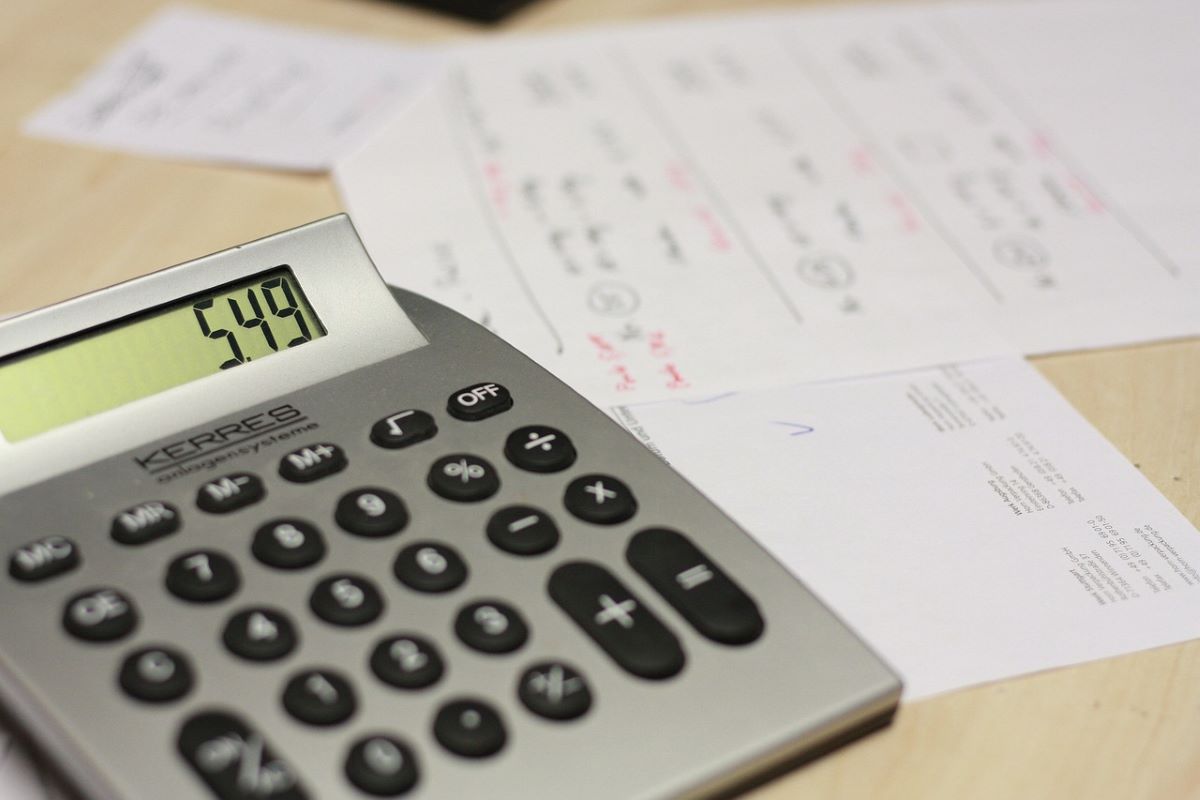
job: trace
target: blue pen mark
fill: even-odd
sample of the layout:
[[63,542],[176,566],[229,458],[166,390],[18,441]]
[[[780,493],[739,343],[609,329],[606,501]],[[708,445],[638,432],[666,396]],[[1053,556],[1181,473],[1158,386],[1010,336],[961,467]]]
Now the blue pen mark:
[[795,437],[811,433],[815,430],[813,427],[805,424],[782,421],[773,421],[771,423],[793,429],[795,429],[789,432],[789,436]]
[[739,393],[735,391],[709,397],[692,400],[685,400],[681,402],[686,405],[699,405],[706,404],[729,398],[737,395]]

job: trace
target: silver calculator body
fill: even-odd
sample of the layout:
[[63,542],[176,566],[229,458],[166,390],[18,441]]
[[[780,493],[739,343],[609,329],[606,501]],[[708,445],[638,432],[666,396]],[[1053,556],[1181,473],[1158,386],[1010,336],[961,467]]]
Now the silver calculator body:
[[[25,432],[0,443],[0,532],[10,572],[0,577],[0,695],[7,710],[82,796],[96,800],[209,800],[213,798],[658,798],[720,794],[888,722],[895,709],[901,684],[888,667],[798,581],[688,483],[585,400],[487,330],[438,304],[383,284],[345,216],[300,227],[0,324],[0,381],[12,364],[170,309],[193,318],[200,341],[227,348],[208,300],[259,285],[261,301],[274,291],[275,351],[69,422],[23,423]],[[294,638],[286,652],[261,660],[232,652],[227,637],[236,614],[271,608],[289,620]],[[258,555],[255,536],[280,520],[305,522],[318,532],[324,550],[314,562],[282,566]],[[233,567],[234,588],[218,597],[182,597],[170,584],[181,558],[198,553],[222,554]],[[399,530],[365,535],[344,528],[339,509],[366,489],[401,499],[407,518]],[[397,668],[424,664],[399,637],[429,644],[443,667],[434,680],[410,688],[382,680],[371,658],[389,641]],[[345,624],[317,603],[362,598],[329,585],[347,575],[378,590],[375,616]],[[411,565],[444,571],[447,548],[464,567],[457,583],[432,589],[400,580],[399,553],[407,548]],[[690,547],[678,560],[647,551],[635,568],[630,544],[647,529],[680,535]],[[712,610],[760,617],[759,626],[728,637],[702,619]],[[437,431],[401,447],[387,437],[409,425],[411,410],[431,416]],[[514,435],[518,453],[540,457],[569,439],[571,458],[547,469],[513,461]],[[724,580],[737,603],[686,609],[689,591],[698,597]],[[552,522],[558,538],[523,552],[520,525]],[[501,510],[527,509],[504,518],[515,549],[503,549],[487,532]],[[229,476],[257,479],[262,495],[244,505],[218,506],[245,488]],[[497,648],[478,640],[519,622],[525,637]],[[555,717],[566,696],[585,690],[586,709]],[[348,714],[320,715],[338,693],[353,700]],[[252,318],[243,301],[238,332],[263,337]],[[306,340],[290,308],[303,306],[313,316]],[[498,485],[469,498],[453,494],[486,478]],[[284,302],[278,269],[305,302]],[[602,505],[619,499],[636,503],[614,517]],[[641,644],[671,651],[642,659]],[[203,582],[194,562],[181,579]],[[657,568],[671,588],[645,577]],[[330,469],[320,448],[339,453]]]

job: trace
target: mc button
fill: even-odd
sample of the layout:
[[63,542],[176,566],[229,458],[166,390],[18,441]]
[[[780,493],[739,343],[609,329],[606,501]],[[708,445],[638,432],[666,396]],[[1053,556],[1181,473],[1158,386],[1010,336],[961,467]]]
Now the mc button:
[[513,404],[512,396],[506,388],[496,383],[487,382],[469,386],[452,393],[448,401],[447,410],[453,416],[464,421],[478,421],[510,409]]

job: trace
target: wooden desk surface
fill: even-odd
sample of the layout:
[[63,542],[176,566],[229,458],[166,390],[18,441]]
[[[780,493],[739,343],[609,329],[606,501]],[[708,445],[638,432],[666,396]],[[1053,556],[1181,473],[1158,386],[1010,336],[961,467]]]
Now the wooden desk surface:
[[[336,212],[341,208],[329,178],[173,163],[33,140],[19,134],[20,121],[51,96],[63,90],[160,5],[160,0],[0,0],[0,313],[33,308]],[[903,706],[893,727],[767,785],[752,796],[766,800],[786,798],[1120,798],[1200,796],[1200,641],[985,686]],[[1038,367],[1193,523],[1200,520],[1200,340],[1037,359]],[[205,5],[339,30],[407,40],[440,41],[483,34],[477,26],[370,0],[223,0]],[[570,24],[661,16],[691,11],[764,5],[743,0],[542,0],[498,30],[546,29]]]

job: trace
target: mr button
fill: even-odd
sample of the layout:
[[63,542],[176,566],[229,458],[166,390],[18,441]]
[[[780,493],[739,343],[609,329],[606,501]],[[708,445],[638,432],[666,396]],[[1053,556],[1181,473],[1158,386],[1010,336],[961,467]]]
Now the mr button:
[[513,404],[512,396],[506,388],[501,385],[489,382],[472,385],[452,393],[448,400],[447,409],[452,416],[465,421],[478,421],[510,409]]

